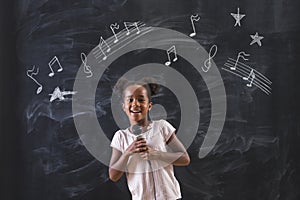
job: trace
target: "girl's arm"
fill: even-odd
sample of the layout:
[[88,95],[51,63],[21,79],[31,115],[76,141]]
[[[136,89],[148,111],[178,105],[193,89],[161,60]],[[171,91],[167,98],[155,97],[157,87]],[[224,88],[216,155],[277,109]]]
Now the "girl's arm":
[[144,138],[139,138],[136,140],[130,145],[129,146],[124,153],[123,153],[115,148],[113,148],[112,153],[109,170],[109,176],[111,180],[115,182],[119,180],[122,176],[125,170],[128,160],[131,155],[135,153],[139,153],[147,150],[146,142]]
[[109,178],[113,181],[115,182],[119,180],[122,176],[126,166],[127,162],[129,158],[130,154],[125,152],[124,154],[118,150],[114,148],[112,150],[112,155],[110,163],[109,172]]
[[176,166],[184,166],[189,165],[190,161],[190,158],[183,145],[176,136],[174,132],[167,142],[168,148],[169,146],[172,151],[173,152],[166,152],[158,151],[148,146],[148,150],[145,152],[140,153],[143,159],[148,160],[160,160],[169,163],[171,163]]

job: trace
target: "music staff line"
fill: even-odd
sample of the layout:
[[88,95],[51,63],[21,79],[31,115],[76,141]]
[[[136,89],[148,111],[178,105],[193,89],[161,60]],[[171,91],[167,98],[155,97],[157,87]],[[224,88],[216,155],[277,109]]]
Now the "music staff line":
[[[93,54],[95,55],[96,59],[100,58],[103,53],[102,47],[105,51],[110,51],[112,43],[112,42],[115,43],[119,42],[115,40],[126,38],[120,42],[124,43],[125,42],[123,45],[109,54],[110,55],[114,53],[136,39],[145,34],[151,31],[152,27],[147,27],[141,30],[146,24],[140,22],[124,22],[124,24],[126,23],[125,28],[118,33],[113,32],[114,35],[108,39],[108,44],[101,36],[99,45],[102,45],[101,44],[101,40],[104,40],[103,41],[107,47],[105,50],[102,46],[99,49],[93,50]],[[53,67],[55,63],[56,65],[57,63],[57,72],[59,72],[63,71],[63,68],[57,56],[54,56],[48,64],[48,68],[49,67],[51,72],[47,75],[52,78],[55,74]],[[38,67],[35,73],[34,71],[36,68],[35,69],[35,65],[32,70],[27,70],[27,76],[31,79],[39,86],[36,92],[38,94],[43,90],[43,86],[32,76],[36,76],[39,72],[39,68]],[[93,74],[91,70],[91,67],[87,65],[87,58],[85,54],[81,53],[81,60],[85,67],[84,72],[88,74],[87,77],[88,78],[94,75]],[[115,27],[117,30],[119,27],[117,23],[116,23],[111,25],[111,27]],[[103,54],[106,58],[108,55]],[[101,61],[100,59],[99,64]]]
[[250,68],[250,70],[249,71],[239,64],[238,65],[239,68],[235,69],[237,70],[232,70],[229,68],[233,66],[233,63],[226,63],[223,65],[227,67],[230,69],[224,68],[222,66],[222,69],[239,77],[243,79],[243,78],[248,76],[251,71],[253,70],[254,73],[257,74],[257,75],[253,81],[253,85],[254,85],[260,89],[268,95],[271,94],[271,88],[262,81],[268,78],[266,78],[257,71],[248,66],[246,66]]
[[[257,80],[256,82],[260,84],[263,88],[269,92],[271,91],[268,91],[272,89],[261,80],[259,79],[263,79],[259,76],[255,76],[255,80]],[[234,70],[228,69],[226,69],[231,71],[229,72],[235,72],[233,71],[241,72],[243,76],[242,75],[242,79],[243,77],[247,77],[250,73],[251,75],[251,69],[250,72],[246,72],[246,70],[240,69]],[[226,63],[223,65],[229,68],[232,66]],[[256,74],[254,71],[253,69],[253,73]]]
[[[137,35],[134,37],[128,37],[124,40],[122,41],[123,43],[126,42],[126,43],[122,45],[113,51],[109,51],[109,52],[110,53],[105,56],[107,57],[111,55],[120,49],[126,46],[133,41],[142,36],[148,33],[152,30],[152,27],[148,27],[146,28],[142,30],[141,29],[141,34]],[[97,62],[100,63],[105,59],[102,59]],[[95,58],[98,59],[101,57],[101,53],[98,57]]]
[[[272,84],[272,82],[262,74],[259,72],[255,70],[254,69],[255,74],[259,74],[263,79],[263,80],[269,84]],[[238,61],[238,64],[243,66],[240,66],[240,67],[245,66],[242,68],[247,68],[251,70],[252,68],[249,66],[243,63]],[[233,63],[237,62],[236,61],[235,59],[229,57],[229,58],[228,62]]]
[[[140,34],[124,44],[118,48],[113,51],[108,55],[106,56],[109,56],[121,49],[126,46],[133,41],[146,34],[149,32],[151,32],[152,28],[150,27],[146,28],[145,30],[147,29],[147,31],[144,31],[142,34]],[[97,62],[100,63],[104,60],[102,58],[100,61]],[[125,39],[123,42],[126,41]]]
[[[125,41],[135,36],[139,36],[135,33],[134,32],[134,30],[137,29],[136,27],[131,27],[129,28],[125,28],[123,29],[112,37],[111,37],[106,40],[104,40],[104,44],[106,45],[101,45],[101,39],[100,41],[96,48],[98,48],[92,52],[97,60],[99,58],[104,54],[102,53],[105,52],[109,53],[112,45],[117,43],[115,43],[116,36],[120,42],[124,42],[123,38],[127,37],[126,38]],[[138,30],[136,30],[137,33],[140,32],[140,28],[142,28],[146,25],[143,23],[137,22],[136,24],[138,27]],[[130,34],[127,33],[132,32],[133,32],[134,33],[129,35],[131,36],[127,36]],[[109,55],[104,55],[104,57],[107,57]],[[148,27],[148,29],[150,28],[152,27]]]
[[[242,68],[240,65],[239,68],[235,70],[231,70],[230,68],[230,70],[234,72],[235,71],[237,71],[243,73],[242,75],[245,75],[242,77],[245,77],[251,73],[252,69],[250,71],[249,69],[249,73],[246,69],[242,69]],[[261,79],[263,79],[263,78],[259,76],[258,77],[256,73],[257,71],[252,70],[254,71],[252,72],[256,74],[255,80],[256,78],[257,82],[260,82],[264,87],[268,87],[265,89],[271,89],[269,86],[264,83]],[[229,68],[233,66],[227,63],[226,63],[223,65]]]
[[[112,37],[111,37],[106,40],[105,40],[107,47],[106,45],[105,48],[99,46],[101,41],[99,43],[97,47],[99,48],[92,52],[94,54],[96,59],[100,58],[103,53],[103,51],[109,52],[111,48],[111,46],[114,42],[116,40]],[[125,40],[121,40],[125,37],[128,36],[128,31],[132,31],[137,28],[133,27],[130,27],[129,29],[124,28],[119,32],[116,35],[117,38],[123,42]],[[141,28],[146,25],[143,23],[139,23],[138,21],[137,26],[139,26]],[[127,39],[131,37],[133,35],[131,34]],[[102,51],[101,50],[102,48]]]
[[[255,70],[254,72],[254,70],[252,71],[256,74],[255,79],[253,84],[255,85],[256,84],[262,87],[261,89],[267,92],[268,93],[272,93],[270,92],[271,88],[262,81],[263,77],[258,75],[261,74]],[[245,69],[240,69],[243,67],[239,66],[239,67],[241,67],[236,70],[227,69],[227,70],[225,71],[230,70],[229,72],[235,72],[233,71],[241,72],[241,74],[244,75],[240,78],[246,77],[250,74],[252,69],[248,71],[244,68]],[[232,65],[225,63],[224,66],[229,67],[229,68],[233,66]]]
[[[121,31],[116,34],[113,31],[114,37],[114,39],[111,37],[107,39],[106,43],[109,47],[105,49],[103,48],[102,50],[108,51],[109,48],[110,50],[110,45],[108,45],[108,43],[111,44],[111,41],[114,41],[114,44],[117,38],[118,40],[123,38],[124,34],[125,31],[127,36],[128,35],[129,35],[128,33],[133,30],[137,28],[133,27],[130,27],[129,29],[127,28],[122,29]],[[92,53],[95,54],[100,54],[99,56],[95,55],[96,59],[98,59],[101,55],[102,53],[100,49],[98,48],[97,50]],[[142,27],[146,25],[144,23],[136,22],[136,24],[138,27]],[[112,24],[115,26],[119,25],[115,23],[116,24]],[[97,47],[101,44],[99,43]]]
[[[271,92],[263,88],[262,87],[264,86],[260,87],[262,86],[258,84],[256,80],[254,80],[253,82],[253,86],[254,85],[260,89],[265,93],[266,93],[268,96]],[[241,78],[245,77],[241,75],[237,73],[236,73],[233,71],[229,69],[223,68],[222,69],[237,76]]]

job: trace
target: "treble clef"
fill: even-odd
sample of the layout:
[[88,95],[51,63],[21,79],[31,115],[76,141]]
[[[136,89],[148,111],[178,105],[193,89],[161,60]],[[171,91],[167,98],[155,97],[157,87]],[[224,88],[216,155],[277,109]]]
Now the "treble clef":
[[217,45],[213,45],[210,49],[208,57],[208,59],[206,59],[204,63],[204,67],[202,67],[202,69],[204,72],[208,72],[208,71],[211,67],[211,63],[212,65],[211,61],[215,56],[217,52]]
[[93,76],[93,74],[91,70],[91,68],[88,64],[87,66],[87,57],[85,53],[81,53],[81,60],[84,66],[83,70],[84,68],[84,73],[89,74],[89,75],[85,76],[88,78]]

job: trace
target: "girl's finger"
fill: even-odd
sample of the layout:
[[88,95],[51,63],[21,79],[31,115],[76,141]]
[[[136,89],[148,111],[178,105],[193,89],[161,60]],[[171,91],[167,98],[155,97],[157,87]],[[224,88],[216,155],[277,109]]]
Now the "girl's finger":
[[146,155],[145,153],[140,153],[140,155],[143,159],[147,156]]
[[148,145],[144,144],[139,144],[135,147],[140,148],[144,148]]
[[141,159],[148,160],[148,154],[146,153],[140,153],[140,156],[143,158]]
[[139,144],[142,143],[146,143],[146,141],[144,140],[140,140],[138,141],[135,142]]

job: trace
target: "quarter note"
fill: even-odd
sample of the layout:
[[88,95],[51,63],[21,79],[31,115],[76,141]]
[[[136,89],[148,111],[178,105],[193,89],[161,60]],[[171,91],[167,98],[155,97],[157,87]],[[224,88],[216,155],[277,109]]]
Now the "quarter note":
[[237,65],[240,58],[242,58],[246,61],[249,59],[244,57],[244,56],[248,56],[247,57],[251,55],[249,54],[244,53],[246,52],[239,52],[235,63],[233,67],[230,67],[231,70],[236,70]]
[[111,31],[112,31],[115,38],[114,43],[117,43],[118,41],[117,34],[116,36],[115,29],[119,29],[119,26],[116,22],[115,24],[111,24],[110,27]]
[[140,32],[140,28],[139,30],[138,23],[136,22],[131,23],[133,22],[124,22],[124,25],[127,31],[126,35],[129,35],[130,33],[129,27],[135,27],[136,30],[137,28],[137,33],[135,34],[139,34]]
[[211,58],[212,60],[215,56],[217,52],[217,45],[213,45],[210,49],[208,57],[209,58],[205,60],[204,65],[206,69],[205,70],[202,66],[202,70],[205,72],[209,72],[208,71],[211,67]]
[[42,85],[34,78],[33,77],[34,74],[36,76],[39,72],[39,68],[37,68],[36,72],[34,72],[35,68],[35,64],[31,70],[27,70],[26,75],[27,73],[27,76],[33,80],[39,87],[37,88],[36,93],[37,94],[41,93],[41,92],[43,89]]
[[54,56],[48,64],[49,67],[51,72],[49,73],[49,77],[53,77],[54,75],[55,74],[53,69],[52,66],[56,63],[57,63],[59,67],[60,68],[56,71],[59,72],[63,71],[63,68],[60,63],[57,57],[58,56]]
[[87,66],[87,57],[85,53],[81,53],[81,60],[84,66],[83,70],[84,68],[84,73],[89,74],[89,75],[85,76],[88,78],[93,76],[93,74],[91,70],[91,68],[88,64]]
[[252,87],[253,80],[255,79],[255,74],[253,69],[252,69],[248,76],[249,77],[243,77],[243,80],[247,80],[247,82],[250,78],[251,76],[251,80],[250,83],[247,84],[248,87]]
[[170,47],[167,51],[168,61],[166,62],[165,63],[166,66],[169,66],[171,63],[171,58],[170,56],[173,52],[174,56],[174,57],[172,61],[174,62],[177,61],[178,57],[177,59],[176,47],[174,45]]
[[191,15],[190,20],[192,25],[193,31],[194,32],[190,33],[190,37],[194,37],[196,34],[195,26],[194,23],[195,21],[199,21],[200,19],[201,18],[197,15],[199,14],[195,15]]
[[97,47],[99,48],[103,55],[104,55],[103,60],[106,60],[107,59],[107,55],[106,54],[102,48],[103,44],[107,47],[106,51],[107,53],[111,51],[109,50],[111,50],[109,45],[107,43],[103,38],[101,35],[99,43]]

